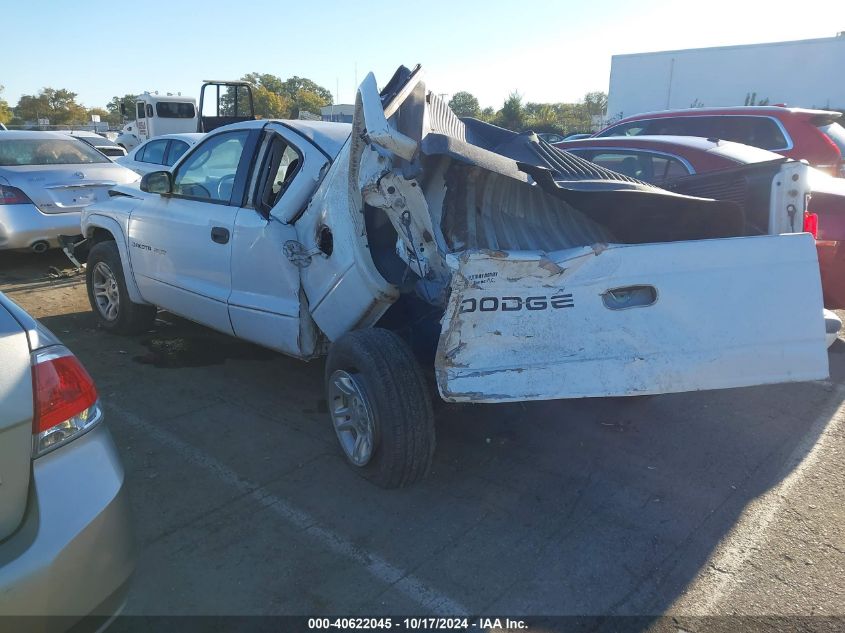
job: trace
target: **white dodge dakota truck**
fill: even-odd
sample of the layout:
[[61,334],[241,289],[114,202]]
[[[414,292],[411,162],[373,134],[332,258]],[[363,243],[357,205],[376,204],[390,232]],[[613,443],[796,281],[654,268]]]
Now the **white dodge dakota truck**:
[[139,188],[117,187],[108,201],[87,207],[81,224],[89,245],[87,283],[91,306],[105,329],[129,334],[151,328],[157,306],[220,331],[302,359],[327,355],[325,375],[329,413],[345,457],[363,476],[384,487],[406,486],[426,474],[436,444],[428,377],[435,379],[441,398],[453,402],[488,402],[656,394],[827,378],[828,368],[819,269],[812,235],[799,232],[809,192],[804,164],[785,161],[748,166],[723,177],[679,183],[674,192],[658,189],[557,150],[530,133],[517,134],[472,119],[459,120],[441,99],[426,89],[420,70],[402,67],[380,93],[371,74],[358,88],[353,125],[298,121],[247,121],[214,130],[170,170],[146,174]]

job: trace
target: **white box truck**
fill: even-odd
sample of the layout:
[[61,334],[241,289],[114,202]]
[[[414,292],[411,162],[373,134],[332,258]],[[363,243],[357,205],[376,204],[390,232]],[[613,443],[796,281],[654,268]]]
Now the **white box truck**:
[[845,31],[836,37],[769,43],[619,55],[612,56],[607,113],[610,122],[639,113],[670,109],[775,104],[780,103],[797,107],[845,110],[845,82],[841,81],[842,70],[845,66]]

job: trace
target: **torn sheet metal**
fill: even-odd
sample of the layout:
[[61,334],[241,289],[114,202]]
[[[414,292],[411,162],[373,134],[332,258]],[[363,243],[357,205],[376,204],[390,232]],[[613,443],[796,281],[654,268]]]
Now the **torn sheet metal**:
[[475,251],[452,260],[456,268],[436,357],[437,382],[443,399],[455,402],[493,402],[666,393],[820,379],[829,375],[814,242],[808,234],[772,236],[642,245],[585,247],[545,254],[538,252]]

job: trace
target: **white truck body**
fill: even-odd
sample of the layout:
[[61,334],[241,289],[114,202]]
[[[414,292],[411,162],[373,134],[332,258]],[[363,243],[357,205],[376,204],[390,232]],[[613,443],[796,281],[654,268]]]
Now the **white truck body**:
[[845,109],[845,84],[837,79],[845,63],[845,35],[835,37],[768,43],[616,55],[612,56],[608,98],[608,118],[612,121],[645,112],[696,107],[746,106],[746,97],[753,96],[756,102],[767,100],[769,104],[783,103],[795,107]]
[[[241,134],[251,167],[219,181],[216,187],[243,187],[243,197],[225,204],[177,194],[160,195],[123,187],[110,201],[86,208],[81,225],[90,240],[116,240],[131,301],[155,305],[221,331],[306,360],[321,354],[348,331],[381,325],[403,300],[425,304],[440,322],[434,365],[440,395],[447,401],[482,402],[652,394],[820,379],[828,376],[821,287],[814,243],[810,234],[783,234],[808,197],[805,165],[791,162],[776,167],[764,229],[752,237],[745,228],[721,228],[718,223],[738,216],[733,205],[664,192],[551,149],[547,145],[496,128],[465,125],[426,87],[418,70],[379,93],[372,74],[359,87],[352,131],[346,124],[252,121],[215,130],[170,169],[178,188],[182,172],[223,134]],[[256,201],[271,137],[297,148],[297,175],[265,216]],[[574,177],[568,181],[553,183],[549,167],[526,164],[524,151],[535,151]],[[672,218],[676,214],[708,218],[698,230]]]
[[162,95],[146,92],[136,97],[135,110],[131,113],[127,112],[126,116],[134,116],[135,120],[125,124],[115,141],[128,152],[149,139],[166,134],[195,133],[198,128],[198,112],[195,99],[178,95]]
[[163,134],[168,134],[188,132],[196,132],[198,123],[196,102],[194,98],[189,97],[143,93],[136,98],[136,123],[138,135],[142,142]]

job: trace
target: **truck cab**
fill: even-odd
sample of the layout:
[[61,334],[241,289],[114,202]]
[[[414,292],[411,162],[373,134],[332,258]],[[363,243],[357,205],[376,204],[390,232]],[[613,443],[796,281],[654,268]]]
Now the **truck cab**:
[[141,142],[163,134],[190,132],[196,131],[198,123],[197,109],[195,99],[178,95],[160,95],[153,93],[145,92],[137,98],[135,107],[137,134]]

